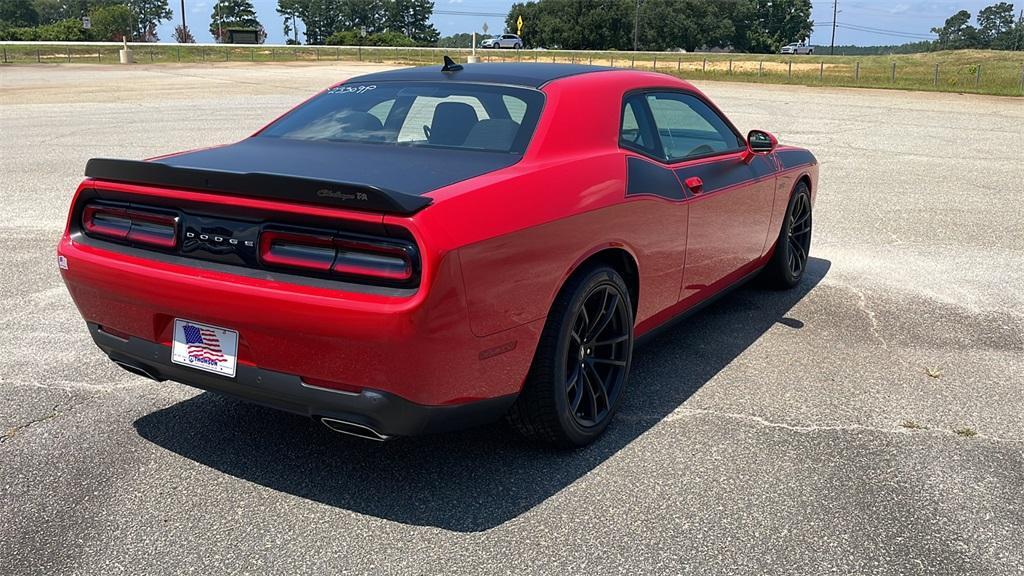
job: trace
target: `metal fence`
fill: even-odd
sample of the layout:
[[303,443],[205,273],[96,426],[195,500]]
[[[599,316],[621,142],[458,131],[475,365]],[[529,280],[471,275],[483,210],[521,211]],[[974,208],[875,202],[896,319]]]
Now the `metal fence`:
[[[1014,95],[1024,94],[1024,56],[1019,53],[993,53],[996,57],[971,62],[959,56],[943,58],[943,53],[931,53],[931,62],[923,62],[911,55],[853,57],[841,56],[789,56],[727,53],[721,54],[645,52],[535,50],[479,50],[475,53],[481,61],[564,62],[653,70],[692,79],[739,80],[753,82],[894,88]],[[445,54],[463,61],[472,51],[468,48],[420,48],[353,46],[259,45],[129,43],[135,63],[302,62],[365,62],[403,65],[439,63]],[[78,63],[117,64],[122,43],[0,42],[2,64]]]

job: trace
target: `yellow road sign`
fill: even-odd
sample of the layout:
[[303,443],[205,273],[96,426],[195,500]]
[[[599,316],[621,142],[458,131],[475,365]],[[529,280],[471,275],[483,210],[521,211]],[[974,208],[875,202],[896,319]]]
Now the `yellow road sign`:
[[521,35],[523,26],[523,19],[521,15],[519,15],[517,21],[517,35]]

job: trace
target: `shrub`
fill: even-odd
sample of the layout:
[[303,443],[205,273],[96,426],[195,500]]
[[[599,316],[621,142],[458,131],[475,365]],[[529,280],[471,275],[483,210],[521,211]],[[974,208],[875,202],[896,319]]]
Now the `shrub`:
[[133,22],[133,16],[131,10],[125,5],[112,5],[93,9],[90,14],[90,18],[92,27],[90,31],[92,36],[99,41],[121,41],[126,35],[130,34]]
[[386,32],[371,34],[364,38],[360,37],[359,31],[353,30],[347,30],[334,33],[325,40],[325,44],[330,45],[334,45],[355,46],[359,45],[368,46],[386,46],[407,47],[416,46],[416,43],[410,38],[401,33],[393,32]]

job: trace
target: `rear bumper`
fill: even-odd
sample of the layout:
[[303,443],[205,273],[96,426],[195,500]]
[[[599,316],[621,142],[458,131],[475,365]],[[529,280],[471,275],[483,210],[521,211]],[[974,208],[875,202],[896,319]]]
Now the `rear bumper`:
[[406,436],[460,429],[494,421],[506,412],[516,398],[515,394],[455,405],[433,406],[418,404],[384,391],[364,389],[357,393],[309,386],[297,375],[268,370],[240,363],[233,379],[171,363],[171,347],[130,336],[125,340],[102,331],[96,323],[87,322],[91,336],[100,349],[114,361],[141,369],[156,380],[170,380],[202,389],[236,397],[246,401],[296,414],[319,418],[332,418],[365,426],[385,436]]
[[[514,396],[522,386],[543,322],[532,322],[486,337],[477,337],[470,331],[456,258],[445,258],[436,268],[431,284],[409,298],[363,295],[242,275],[225,269],[204,268],[185,262],[165,262],[136,251],[120,251],[80,243],[65,235],[58,250],[68,266],[61,274],[85,322],[109,329],[97,342],[106,352],[133,353],[109,339],[110,333],[125,335],[156,347],[139,358],[150,363],[154,353],[166,361],[158,368],[165,378],[232,393],[230,380],[219,387],[168,362],[175,317],[238,331],[238,382],[254,381],[262,374],[285,374],[301,388],[303,382],[315,384],[337,402],[336,410],[363,410],[377,392],[416,405],[449,409],[494,398]],[[325,396],[317,394],[290,411],[311,414]],[[283,394],[277,400],[287,401],[291,394]],[[355,390],[355,399],[342,395]]]

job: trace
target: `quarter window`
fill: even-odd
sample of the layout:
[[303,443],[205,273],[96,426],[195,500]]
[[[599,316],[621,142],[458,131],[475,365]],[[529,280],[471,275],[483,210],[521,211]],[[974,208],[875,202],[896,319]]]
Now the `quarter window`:
[[626,147],[636,149],[652,155],[657,155],[653,132],[649,127],[651,122],[646,120],[643,97],[637,94],[628,98],[623,108],[620,132],[620,143]]
[[691,95],[680,93],[646,93],[645,97],[661,143],[662,156],[665,160],[672,161],[737,150],[743,147],[741,139],[717,113],[699,99]]

